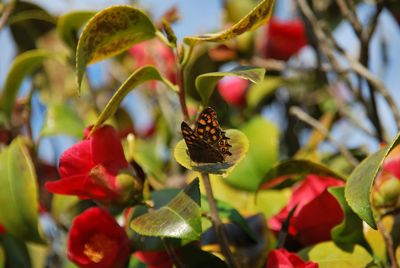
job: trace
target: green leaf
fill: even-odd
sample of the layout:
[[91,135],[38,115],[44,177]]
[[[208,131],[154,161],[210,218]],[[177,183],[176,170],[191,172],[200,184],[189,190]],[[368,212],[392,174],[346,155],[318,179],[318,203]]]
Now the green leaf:
[[345,180],[342,176],[333,171],[329,168],[321,164],[317,163],[307,160],[300,160],[293,159],[289,160],[283,161],[272,167],[263,178],[261,182],[259,187],[262,187],[262,185],[280,177],[297,175],[302,176],[309,174],[314,174],[322,176],[333,177],[341,180]]
[[241,129],[249,139],[249,150],[245,158],[225,180],[229,184],[243,190],[252,191],[256,191],[265,174],[277,160],[279,141],[279,135],[278,130],[275,125],[267,121],[261,117],[254,118]]
[[[221,200],[217,200],[217,204],[218,213],[221,219],[224,220],[228,220],[236,225],[242,229],[253,241],[257,241],[257,239],[254,233],[250,228],[248,223],[244,218],[232,205],[227,202]],[[205,212],[209,212],[210,208],[206,197],[202,195],[202,208]]]
[[372,257],[363,247],[356,245],[351,253],[343,251],[339,248],[332,242],[323,242],[325,243],[320,243],[308,250],[307,254],[309,260],[318,263],[319,268],[345,268],[366,267],[373,259]]
[[96,11],[84,11],[78,10],[80,11],[75,11],[66,13],[59,17],[57,24],[57,31],[62,40],[74,51],[75,51],[77,45],[78,39],[78,32],[83,25],[92,17],[95,15]]
[[151,66],[143,66],[130,75],[120,87],[109,101],[104,109],[98,118],[91,131],[92,133],[102,124],[116,112],[121,103],[124,98],[129,92],[133,90],[139,85],[150,80],[158,80],[163,82],[169,87],[174,90],[176,89],[174,85],[161,75],[155,67]]
[[7,117],[7,119],[11,117],[12,110],[14,106],[19,89],[24,78],[32,74],[41,65],[44,60],[49,59],[55,59],[64,62],[64,58],[57,53],[45,50],[38,49],[28,51],[21,54],[16,57],[9,70],[7,76],[4,86],[1,100],[0,105]]
[[245,67],[241,67],[233,70],[229,72],[218,72],[206,73],[198,76],[195,81],[196,87],[198,92],[201,97],[204,106],[206,106],[219,80],[227,76],[236,76],[241,78],[246,79],[254,83],[258,83],[264,79],[265,72],[265,68],[251,67]]
[[377,229],[376,223],[374,217],[371,206],[370,199],[371,190],[375,179],[386,157],[394,147],[400,143],[400,135],[399,133],[391,145],[371,155],[362,161],[353,171],[348,178],[345,188],[345,196],[349,205],[358,216],[374,229]]
[[337,200],[342,208],[344,215],[344,220],[338,225],[334,227],[331,231],[332,239],[337,246],[346,251],[349,252],[353,251],[355,244],[361,245],[361,246],[370,251],[372,250],[365,239],[363,232],[363,223],[359,217],[353,212],[347,203],[344,196],[344,187],[332,187],[327,190],[337,199]]
[[24,267],[28,268],[32,267],[30,258],[28,250],[25,243],[21,240],[9,234],[4,234],[0,236],[0,243],[3,247],[6,261],[5,267]]
[[277,88],[281,86],[284,82],[284,79],[281,77],[272,76],[268,76],[263,78],[265,79],[259,83],[252,85],[246,93],[246,99],[247,105],[248,107],[253,109],[257,107],[263,99],[273,94]]
[[85,66],[116,55],[126,50],[135,44],[153,38],[156,33],[156,29],[150,19],[140,10],[130,6],[120,5],[122,6],[112,6],[99,12],[88,22],[80,36],[77,48],[76,57],[76,64],[78,84],[80,90],[83,75],[85,71]]
[[149,236],[163,237],[180,238],[190,240],[199,240],[201,233],[201,224],[200,201],[199,180],[196,179],[182,191],[165,206],[157,210],[142,215],[134,219],[131,223],[131,228],[136,232],[142,235]]
[[200,172],[223,175],[225,176],[231,172],[235,167],[244,157],[248,149],[248,140],[246,136],[241,131],[233,129],[228,129],[226,131],[226,135],[229,139],[230,137],[229,144],[233,147],[229,148],[232,155],[227,157],[223,163],[197,163],[191,160],[191,159],[187,152],[188,151],[186,143],[183,139],[178,142],[175,147],[174,152],[174,156],[176,161],[181,165],[188,169]]
[[252,31],[256,29],[260,26],[267,23],[271,16],[273,9],[274,4],[275,0],[263,0],[244,17],[238,22],[231,27],[223,31],[217,33],[186,37],[184,38],[184,42],[189,45],[192,46],[199,42],[219,42],[234,38],[242,34],[247,31]]
[[0,221],[5,227],[7,232],[21,239],[32,242],[43,243],[43,239],[39,233],[38,224],[38,191],[35,171],[28,149],[26,140],[21,137],[17,137],[6,149],[1,152],[0,157],[0,208]]
[[47,114],[44,126],[41,132],[41,136],[47,136],[58,135],[63,134],[72,136],[80,139],[82,138],[85,125],[76,113],[71,107],[65,104],[61,103],[54,103],[49,106],[47,110]]

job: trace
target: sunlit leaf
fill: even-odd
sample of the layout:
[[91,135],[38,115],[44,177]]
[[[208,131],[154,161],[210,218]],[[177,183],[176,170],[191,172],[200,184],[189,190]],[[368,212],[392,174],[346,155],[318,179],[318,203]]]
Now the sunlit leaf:
[[249,150],[245,158],[225,180],[228,183],[243,190],[252,191],[256,191],[265,174],[277,160],[278,153],[279,139],[278,130],[275,125],[260,117],[255,117],[241,129],[249,139]]
[[83,122],[76,113],[70,106],[60,103],[54,103],[49,106],[47,110],[47,114],[44,126],[41,132],[41,136],[62,135],[60,134],[69,135],[81,139],[83,135],[83,131],[85,127]]
[[345,179],[339,174],[338,174],[324,165],[307,160],[300,160],[292,159],[290,160],[283,161],[272,167],[265,175],[260,183],[260,187],[280,177],[287,177],[296,175],[297,176],[303,176],[309,174],[314,174],[322,176],[332,177],[343,180]]
[[306,254],[311,261],[318,263],[319,268],[346,268],[365,267],[373,260],[371,255],[362,247],[357,245],[354,248],[353,252],[348,252],[344,251],[339,248],[332,242],[323,242],[325,243],[320,243],[308,250]]
[[59,17],[57,24],[57,31],[62,40],[71,48],[75,51],[78,40],[78,33],[80,29],[91,17],[95,15],[96,12],[92,11],[86,11],[80,10],[66,13]]
[[142,11],[131,6],[123,6],[112,6],[99,12],[88,22],[80,36],[77,48],[76,57],[76,64],[78,84],[80,88],[84,72],[87,65],[116,55],[138,43],[155,37],[156,30],[152,22]]
[[49,59],[55,59],[64,62],[64,58],[59,54],[50,51],[38,49],[39,50],[31,50],[23,53],[17,56],[9,69],[2,93],[0,105],[7,117],[10,118],[20,86],[24,79],[25,78],[30,75],[37,70],[44,60]]
[[145,66],[138,69],[128,77],[125,81],[115,93],[106,106],[98,118],[92,129],[91,133],[93,133],[96,129],[116,112],[122,101],[127,94],[141,84],[150,80],[158,80],[163,82],[171,89],[175,90],[175,86],[160,74],[157,69],[152,66]]
[[230,148],[231,156],[227,156],[223,163],[197,163],[192,161],[187,151],[187,145],[183,139],[178,142],[175,147],[174,152],[174,156],[176,161],[181,165],[188,169],[200,172],[223,175],[225,176],[231,172],[235,167],[244,157],[248,149],[248,140],[246,136],[241,131],[233,129],[227,129],[226,132],[226,136],[230,138],[229,143],[232,147]]
[[197,90],[202,99],[204,105],[207,105],[208,101],[214,90],[219,80],[226,76],[234,76],[242,78],[250,81],[254,83],[257,83],[263,80],[265,73],[265,69],[256,67],[241,67],[228,72],[220,72],[206,73],[201,75],[197,77],[195,82]]
[[133,220],[130,225],[133,230],[141,235],[150,236],[165,237],[180,238],[190,240],[197,240],[200,238],[201,230],[200,196],[198,179],[196,179],[166,205],[157,210],[141,215]]
[[399,133],[390,146],[388,146],[371,155],[362,161],[353,171],[348,178],[345,188],[345,196],[349,205],[358,216],[374,229],[377,228],[372,209],[370,199],[371,190],[375,179],[386,157],[394,147],[400,143],[400,135]]
[[354,248],[355,244],[361,245],[368,250],[371,250],[367,242],[364,237],[363,232],[363,223],[359,217],[354,213],[348,205],[344,197],[344,187],[332,187],[327,190],[336,198],[339,203],[344,213],[344,217],[343,222],[333,228],[331,232],[332,238],[336,245],[342,249],[346,251],[351,252]]
[[5,227],[7,232],[21,239],[34,242],[43,243],[38,227],[38,193],[35,170],[28,150],[27,143],[23,138],[18,137],[4,150],[0,153],[0,208],[0,221]]
[[217,33],[186,37],[184,38],[184,42],[189,45],[193,45],[199,42],[219,42],[231,39],[242,34],[247,31],[252,31],[264,24],[270,19],[273,9],[274,4],[275,0],[262,0],[257,6],[238,22],[231,27],[223,31]]

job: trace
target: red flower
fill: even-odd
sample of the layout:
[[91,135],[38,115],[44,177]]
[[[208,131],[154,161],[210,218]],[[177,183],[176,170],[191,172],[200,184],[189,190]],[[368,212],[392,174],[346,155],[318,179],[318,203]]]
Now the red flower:
[[80,267],[87,268],[106,268],[111,267],[116,268],[125,267],[127,261],[130,255],[130,242],[123,228],[119,226],[111,214],[104,210],[97,207],[93,207],[86,210],[74,219],[68,235],[67,248],[67,254],[69,259]]
[[269,23],[266,32],[266,38],[265,42],[263,46],[263,54],[265,58],[272,58],[280,60],[288,60],[291,56],[299,51],[303,47],[307,44],[307,39],[304,24],[302,20],[297,19],[289,21],[280,21],[275,18],[272,18]]
[[343,182],[334,178],[326,177],[322,177],[315,175],[308,175],[298,186],[293,192],[291,197],[287,206],[282,209],[279,213],[269,220],[269,226],[275,233],[279,232],[290,211],[297,205],[297,207],[290,222],[289,231],[289,235],[303,245],[311,245],[323,241],[331,240],[330,230],[342,221],[344,216],[343,212],[338,202],[327,190],[328,187],[335,186],[339,186],[344,184]]
[[5,227],[1,224],[0,225],[0,234],[2,234],[6,233],[6,231]]
[[[61,156],[59,166],[60,180],[45,183],[46,190],[54,193],[70,195],[76,195],[83,199],[112,200],[118,199],[124,189],[121,189],[117,181],[117,175],[120,170],[128,167],[128,163],[125,158],[122,146],[117,132],[110,126],[105,126],[95,131],[91,137],[80,142],[65,151]],[[86,129],[85,138],[86,138],[90,129]]]
[[241,78],[233,76],[228,76],[221,79],[218,83],[218,91],[221,96],[227,103],[232,105],[235,106],[242,107],[245,105],[246,101],[246,92],[250,82],[248,80]]
[[297,254],[288,252],[287,250],[283,249],[275,249],[277,250],[272,250],[269,254],[267,260],[266,268],[318,268],[318,264],[310,261],[308,262],[303,261]]
[[173,261],[167,252],[163,251],[136,251],[134,255],[139,260],[147,265],[147,268],[172,268],[173,266]]
[[[151,39],[153,40],[145,41],[133,46],[129,51],[130,55],[135,59],[135,68],[141,67],[145,65],[152,65],[156,66],[163,75],[173,83],[175,83],[176,79],[176,66],[175,57],[173,51],[166,45],[158,39]],[[151,87],[154,88],[155,83],[150,83]]]

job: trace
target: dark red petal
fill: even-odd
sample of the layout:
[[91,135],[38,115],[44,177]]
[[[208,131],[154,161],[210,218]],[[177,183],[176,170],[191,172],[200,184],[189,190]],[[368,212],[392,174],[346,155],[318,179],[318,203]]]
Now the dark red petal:
[[84,140],[74,145],[63,153],[60,159],[59,168],[60,177],[62,178],[64,177],[75,176],[79,174],[83,176],[87,175],[88,173],[94,165],[92,158],[90,145],[90,141]]
[[90,139],[91,143],[91,151],[94,164],[100,164],[106,168],[110,174],[116,175],[119,170],[128,166],[128,164],[125,158],[122,146],[119,135],[115,129],[110,126],[106,125],[99,129],[94,132]]

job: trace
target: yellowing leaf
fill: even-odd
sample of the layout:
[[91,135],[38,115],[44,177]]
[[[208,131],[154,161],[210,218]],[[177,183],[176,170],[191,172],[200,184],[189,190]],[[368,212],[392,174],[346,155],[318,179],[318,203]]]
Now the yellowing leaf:
[[228,29],[217,33],[211,34],[198,35],[198,36],[185,37],[184,40],[185,43],[192,46],[199,42],[219,42],[234,38],[242,34],[247,31],[252,31],[264,24],[270,19],[273,9],[274,4],[275,0],[262,0],[259,4],[244,17],[238,22]]
[[78,84],[80,88],[84,72],[87,65],[116,55],[129,48],[133,45],[152,38],[155,36],[156,30],[152,22],[142,11],[130,6],[120,5],[122,6],[113,6],[105,9],[96,14],[88,23],[84,29],[79,39],[76,56],[76,63]]

